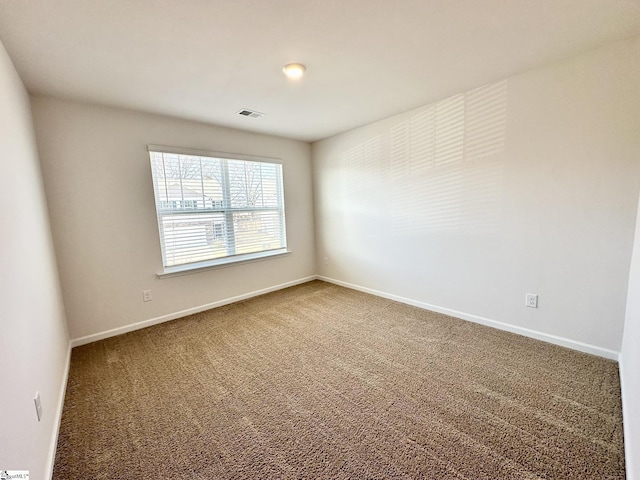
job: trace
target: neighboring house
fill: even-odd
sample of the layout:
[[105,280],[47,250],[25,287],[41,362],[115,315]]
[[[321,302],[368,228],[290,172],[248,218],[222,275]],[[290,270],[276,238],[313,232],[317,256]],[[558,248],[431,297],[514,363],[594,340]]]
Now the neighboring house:
[[158,208],[165,210],[204,209],[222,209],[223,205],[223,201],[222,190],[217,180],[209,180],[205,181],[193,180],[182,180],[182,185],[174,182],[164,187],[159,184],[157,193],[158,203]]
[[[165,244],[164,248],[167,259],[175,259],[177,264],[178,251],[188,246],[192,253],[190,261],[198,261],[206,257],[212,248],[220,251],[220,257],[226,253],[225,240],[225,214],[222,209],[223,205],[222,190],[219,183],[215,180],[199,181],[201,180],[184,179],[179,183],[175,182],[165,186],[159,186],[157,193],[157,207],[159,211],[167,211],[159,225],[164,231]],[[212,211],[210,215],[204,215],[200,212],[196,215],[190,215],[185,212],[203,210],[218,210],[219,212]]]

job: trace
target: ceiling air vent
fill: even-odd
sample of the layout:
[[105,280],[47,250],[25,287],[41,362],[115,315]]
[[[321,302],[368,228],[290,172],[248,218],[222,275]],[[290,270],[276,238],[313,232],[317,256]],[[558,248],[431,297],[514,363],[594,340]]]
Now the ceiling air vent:
[[263,113],[247,109],[243,109],[239,111],[238,110],[237,114],[247,117],[251,118],[255,118],[255,119],[264,117],[266,115]]

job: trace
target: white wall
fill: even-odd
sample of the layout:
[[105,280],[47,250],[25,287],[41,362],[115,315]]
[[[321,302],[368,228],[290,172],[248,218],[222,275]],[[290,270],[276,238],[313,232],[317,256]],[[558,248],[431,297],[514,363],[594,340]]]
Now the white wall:
[[[621,344],[629,267],[640,178],[640,39],[636,38],[519,75],[488,86],[315,143],[313,151],[318,267],[322,276],[486,322],[502,322],[503,327],[616,359]],[[524,307],[526,292],[539,293],[539,309]]]
[[[2,183],[0,194],[0,383],[2,390],[0,397],[0,469],[29,470],[33,479],[49,478],[68,366],[69,344],[62,301],[33,129],[28,95],[3,46],[0,44],[0,176]],[[38,423],[33,401],[36,391],[40,391],[43,407],[43,419]]]
[[[36,96],[32,98],[32,107],[43,172],[71,337],[77,339],[141,322],[171,316],[176,313],[304,278],[315,274],[310,148],[306,143],[250,133],[167,117]],[[154,144],[280,158],[283,164],[288,244],[293,253],[287,256],[225,268],[160,279],[155,275],[163,271],[149,159],[146,149],[148,144]],[[145,303],[141,298],[144,289],[152,289],[153,301]]]
[[622,347],[620,359],[621,385],[622,389],[626,458],[627,480],[640,480],[640,207],[636,223],[636,228],[629,280],[626,315]]

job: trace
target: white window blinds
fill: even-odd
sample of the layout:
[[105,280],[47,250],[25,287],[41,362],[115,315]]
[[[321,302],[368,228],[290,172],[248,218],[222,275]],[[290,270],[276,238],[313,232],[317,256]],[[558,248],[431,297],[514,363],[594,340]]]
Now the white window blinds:
[[174,153],[166,148],[149,146],[149,148],[164,269],[165,273],[262,257],[286,252],[286,241],[284,203],[282,179],[282,164],[209,155]]

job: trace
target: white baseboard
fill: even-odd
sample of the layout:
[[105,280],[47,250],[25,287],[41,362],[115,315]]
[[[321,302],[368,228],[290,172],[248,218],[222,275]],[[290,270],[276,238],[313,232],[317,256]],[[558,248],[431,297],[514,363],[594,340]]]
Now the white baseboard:
[[626,480],[636,480],[640,479],[640,472],[633,472],[637,468],[636,463],[638,456],[634,454],[633,449],[636,449],[635,444],[636,439],[632,436],[630,419],[632,416],[632,402],[625,387],[625,380],[627,379],[624,359],[624,355],[620,354],[618,359],[621,391],[621,397],[623,421],[623,427],[625,454]]
[[[550,334],[508,324],[476,315],[463,312],[387,293],[320,275],[314,275],[289,282],[184,310],[113,329],[71,340],[69,346],[64,376],[57,408],[58,414],[50,448],[49,461],[49,478],[52,477],[58,437],[70,365],[71,353],[71,348],[129,332],[203,311],[261,295],[311,281],[317,279],[355,290],[363,292],[454,317],[547,342],[583,352],[618,361],[622,391],[622,402],[623,412],[629,412],[629,401],[626,401],[624,385],[624,365],[618,352],[577,341],[572,340]],[[629,470],[631,463],[629,448],[625,448],[628,480],[634,479]],[[624,425],[625,439],[630,434],[627,430],[627,421]]]
[[211,309],[261,295],[286,288],[311,281],[318,278],[314,275],[263,289],[232,297],[206,304],[146,320],[75,339],[71,340],[71,348],[79,346],[144,328],[154,325]]
[[391,294],[330,278],[322,276],[317,276],[317,279],[374,295],[443,314],[491,327],[558,345],[586,353],[592,354],[612,360],[618,360],[618,352],[546,333],[512,325],[476,315],[463,312]]
[[304,283],[317,279],[338,285],[421,308],[448,315],[465,320],[518,334],[568,348],[617,361],[619,356],[619,352],[546,333],[512,325],[484,317],[399,296],[319,275],[313,275],[303,278],[203,305],[146,320],[71,340],[71,348],[140,329],[214,308]]
[[67,355],[65,367],[55,412],[56,418],[55,416],[54,426],[49,451],[48,465],[46,471],[50,473],[47,478],[51,479],[53,475],[54,464],[60,427],[64,404],[70,368],[71,352],[71,342],[69,342],[67,349]]

